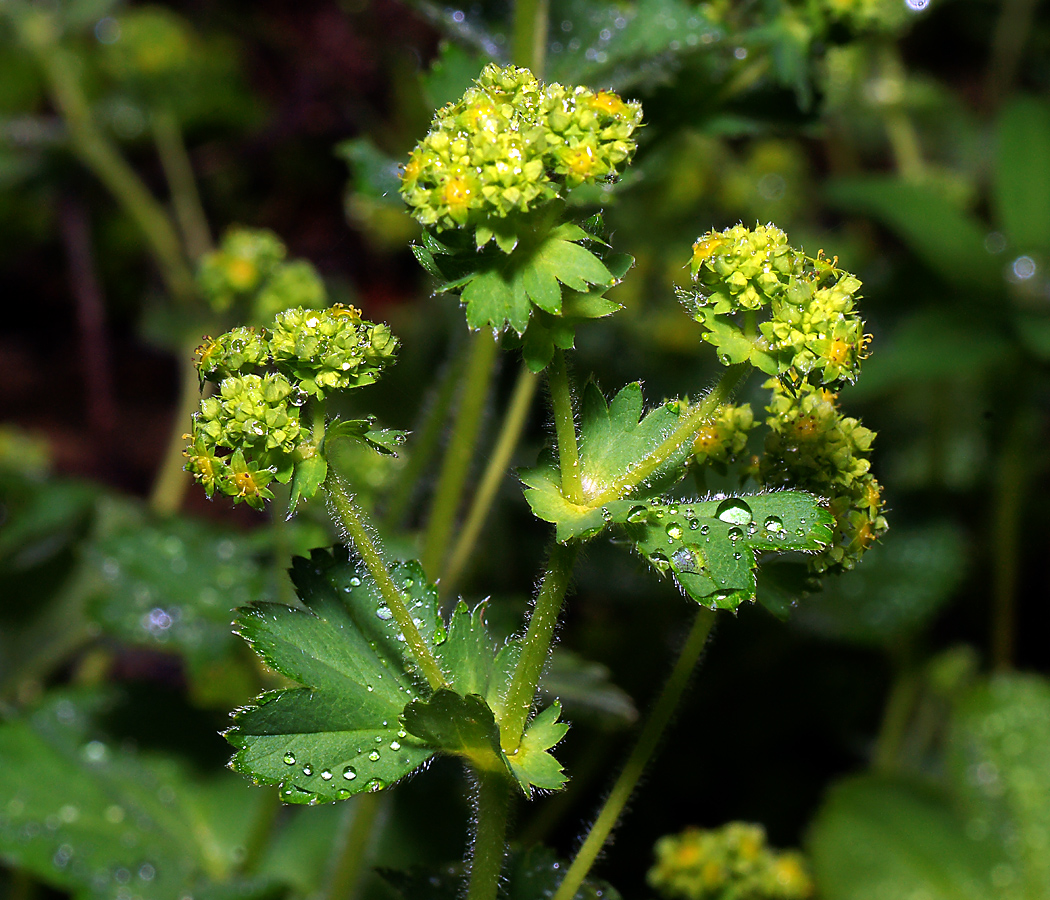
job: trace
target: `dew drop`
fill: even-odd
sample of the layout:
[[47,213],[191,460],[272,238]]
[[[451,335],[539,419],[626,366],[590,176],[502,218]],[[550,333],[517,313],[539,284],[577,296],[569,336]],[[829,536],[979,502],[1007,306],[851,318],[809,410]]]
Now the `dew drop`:
[[771,515],[765,519],[764,526],[767,531],[775,533],[778,533],[784,530],[784,526],[782,521],[779,517]]
[[361,582],[360,578],[356,576],[352,576],[349,580],[350,585],[354,587],[360,586]]
[[321,779],[325,781],[329,781],[333,778],[331,770],[325,769],[320,772]]
[[380,619],[385,621],[392,618],[392,611],[388,607],[384,606],[379,606],[376,611],[376,616]]
[[314,773],[312,767],[308,764],[303,767],[302,771],[304,776],[310,776]]
[[717,517],[724,522],[736,525],[746,525],[752,522],[753,518],[752,511],[746,502],[738,498],[727,498],[720,503],[716,510]]
[[630,509],[627,515],[627,521],[631,523],[636,523],[645,522],[648,510],[646,506],[638,505]]
[[375,762],[379,761],[380,757],[378,750],[373,749],[368,755],[368,759]]
[[395,752],[401,750],[401,745],[397,740],[390,742],[390,749]]
[[350,781],[354,780],[357,776],[356,770],[351,766],[346,766],[343,770],[342,774],[344,779]]
[[673,540],[680,540],[684,532],[682,528],[678,523],[670,523],[666,528],[666,532],[669,538]]
[[705,536],[709,534],[710,530],[710,526],[705,524],[700,527],[700,533]]
[[743,537],[743,531],[738,527],[734,526],[729,529],[727,533],[731,541],[735,542]]
[[372,778],[367,784],[367,790],[370,792],[378,792],[386,787],[386,783],[381,779],[377,778]]
[[284,755],[283,760],[285,764],[290,765],[294,765],[296,761],[294,754],[290,751]]
[[685,547],[681,547],[671,556],[671,561],[677,570],[682,573],[691,574],[697,574],[703,566],[697,558],[697,554],[689,548]]

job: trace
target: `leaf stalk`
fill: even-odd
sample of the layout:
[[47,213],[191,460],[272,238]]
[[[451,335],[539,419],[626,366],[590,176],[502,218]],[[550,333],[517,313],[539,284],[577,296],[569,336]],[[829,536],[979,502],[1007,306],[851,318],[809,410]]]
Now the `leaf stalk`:
[[380,591],[416,660],[433,691],[446,686],[446,679],[435,658],[416,627],[403,597],[394,582],[380,552],[364,524],[363,513],[355,503],[341,478],[330,467],[322,487],[327,495],[333,516],[343,527]]

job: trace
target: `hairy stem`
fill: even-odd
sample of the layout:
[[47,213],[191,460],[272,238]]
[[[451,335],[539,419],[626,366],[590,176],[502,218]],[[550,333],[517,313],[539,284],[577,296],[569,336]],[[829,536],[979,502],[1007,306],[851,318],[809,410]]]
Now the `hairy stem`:
[[495,900],[506,849],[506,835],[510,796],[509,792],[510,784],[503,774],[479,771],[475,773],[476,779],[476,809],[474,837],[470,857],[470,879],[466,900]]
[[692,441],[700,429],[717,411],[728,398],[749,367],[747,362],[727,367],[714,389],[696,406],[681,419],[679,424],[667,438],[644,458],[640,464],[620,478],[595,497],[587,499],[587,505],[592,508],[626,497],[630,492],[641,484],[669,459],[688,441]]
[[211,232],[201,201],[191,163],[177,119],[168,109],[153,112],[152,122],[155,145],[169,186],[171,197],[187,256],[195,261],[213,248]]
[[482,417],[492,380],[498,349],[498,345],[490,332],[482,331],[474,335],[463,379],[463,386],[450,440],[444,458],[423,541],[422,563],[430,578],[437,577],[445,559],[481,425]]
[[555,544],[550,553],[546,573],[532,610],[521,653],[504,704],[504,714],[500,724],[502,748],[509,754],[516,752],[521,741],[543,669],[548,658],[555,629],[578,551],[580,546],[575,542],[567,545]]
[[405,601],[393,580],[380,552],[364,524],[362,511],[357,507],[344,482],[334,471],[334,467],[330,467],[323,485],[333,518],[342,526],[378,587],[409,647],[432,689],[436,690],[445,686],[446,680],[435,658],[420,635]]
[[441,579],[442,593],[450,596],[472,554],[477,540],[525,425],[539,379],[536,375],[523,365],[517,381],[495,445],[469,509],[465,523],[454,546],[449,562]]
[[143,234],[170,294],[178,303],[191,303],[196,296],[193,278],[182,252],[177,232],[167,213],[113,144],[95,124],[73,62],[69,55],[57,42],[57,30],[54,24],[38,16],[18,16],[16,20],[22,42],[34,52],[46,77],[53,102],[68,127],[70,140],[75,153],[106,187],[135,222]]
[[181,507],[190,479],[184,468],[185,461],[183,451],[186,444],[185,435],[189,428],[192,414],[197,410],[202,396],[197,371],[193,361],[192,351],[187,347],[180,353],[179,366],[179,393],[172,428],[161,466],[155,478],[148,502],[151,510],[160,515],[172,515]]
[[563,350],[557,349],[548,368],[548,379],[556,434],[563,493],[567,499],[576,504],[583,504],[583,493],[579,451],[574,416],[571,390]]
[[603,847],[656,748],[680,700],[705,644],[715,620],[715,611],[701,607],[672,672],[664,686],[629,758],[552,900],[569,900],[573,898]]
[[345,831],[331,875],[321,900],[345,900],[356,896],[356,888],[362,876],[369,854],[372,836],[386,797],[381,793],[365,793],[355,796],[353,803],[353,817]]

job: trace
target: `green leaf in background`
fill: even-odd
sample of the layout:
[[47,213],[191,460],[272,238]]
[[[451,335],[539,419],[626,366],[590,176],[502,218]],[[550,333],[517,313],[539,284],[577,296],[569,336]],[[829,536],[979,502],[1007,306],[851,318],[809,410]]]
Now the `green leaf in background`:
[[610,672],[606,666],[583,658],[559,645],[555,647],[540,683],[541,695],[549,701],[558,700],[566,709],[572,719],[589,718],[606,727],[623,727],[631,725],[637,720],[638,712],[630,696],[610,681]]
[[551,9],[551,43],[547,56],[547,77],[565,84],[584,84],[609,86],[620,91],[626,87],[662,81],[680,56],[707,49],[721,37],[721,30],[707,18],[703,9],[677,0],[640,0],[634,5],[601,3],[596,0],[556,0]]
[[[421,685],[411,653],[371,577],[351,562],[345,548],[337,547],[331,551],[315,550],[309,559],[295,558],[291,577],[305,609],[269,603],[255,604],[239,612],[237,629],[270,666],[304,687],[261,695],[256,705],[237,712],[227,738],[238,748],[231,765],[260,783],[279,784],[285,802],[304,803],[339,800],[366,790],[379,790],[403,777],[430,757],[434,750],[408,737],[399,720],[405,705],[420,696]],[[401,589],[424,642],[433,647],[444,631],[437,612],[438,596],[417,562],[395,563],[390,572]]]
[[846,390],[851,402],[878,396],[894,390],[907,390],[918,384],[933,384],[950,379],[973,379],[988,376],[995,368],[1009,363],[1016,353],[1016,346],[1007,335],[990,324],[980,329],[973,329],[965,319],[946,317],[942,308],[917,310],[899,319],[895,328],[879,340],[878,349],[864,364],[864,376]]
[[756,568],[764,555],[816,552],[832,539],[833,518],[815,496],[799,491],[782,491],[765,494],[734,496],[702,501],[639,503],[627,512],[624,522],[632,545],[661,573],[670,572],[683,591],[694,600],[712,608],[734,609],[756,595]]
[[899,900],[916,896],[929,900],[1002,900],[1006,895],[993,886],[992,874],[1000,859],[993,842],[969,832],[954,812],[950,798],[926,786],[878,776],[864,776],[839,783],[829,794],[810,832],[809,849],[820,896],[826,900]]
[[952,782],[966,814],[967,834],[1001,844],[1003,860],[991,873],[997,896],[1042,900],[1050,897],[1050,683],[1036,676],[1015,674],[996,676],[974,688],[960,703],[951,726],[948,760]]
[[243,881],[236,873],[255,818],[269,798],[224,772],[202,779],[174,758],[138,753],[106,741],[95,731],[92,720],[111,706],[113,698],[86,692],[53,693],[34,712],[0,723],[0,853],[6,864],[22,867],[54,888],[70,892],[75,898],[147,897],[151,900],[174,900],[186,896],[265,897],[280,893],[273,881]]
[[[654,450],[673,432],[683,412],[681,403],[673,402],[662,405],[643,415],[643,399],[640,383],[628,384],[608,405],[597,386],[590,382],[584,389],[581,407],[580,440],[580,471],[585,496],[599,495]],[[536,516],[557,526],[556,538],[559,542],[596,535],[618,517],[622,522],[632,504],[626,500],[615,501],[599,508],[573,504],[562,495],[560,474],[555,461],[551,458],[536,467],[519,473],[526,487],[525,496]],[[647,480],[640,496],[649,496],[679,479],[681,466],[691,453],[688,442]]]
[[1050,250],[1050,105],[1037,97],[1017,97],[1003,109],[997,124],[993,198],[999,224],[1015,250]]
[[507,759],[512,770],[526,796],[532,797],[532,787],[548,790],[560,790],[568,780],[561,765],[551,753],[547,752],[563,739],[569,728],[569,724],[557,722],[561,712],[561,703],[555,702],[535,716],[529,723],[518,749]]
[[149,523],[133,511],[117,512],[120,520],[85,548],[85,562],[95,571],[99,587],[88,600],[88,613],[105,632],[128,643],[181,653],[186,663],[196,699],[201,703],[226,705],[244,701],[256,686],[247,673],[230,664],[241,648],[230,628],[234,608],[262,595],[268,586],[268,572],[261,566],[258,551],[246,537],[202,522],[179,518]]
[[861,564],[849,572],[824,578],[821,591],[809,597],[797,610],[794,619],[798,625],[828,637],[866,645],[888,646],[916,634],[940,611],[966,576],[967,564],[966,544],[961,529],[949,520],[924,526],[893,528],[866,553]]
[[403,723],[408,732],[430,747],[445,753],[462,757],[480,772],[507,773],[507,763],[501,749],[499,728],[491,710],[478,694],[462,696],[453,691],[442,689],[437,691],[428,699],[414,699],[404,708]]
[[448,103],[458,100],[472,84],[488,61],[481,56],[471,52],[456,42],[446,40],[441,42],[436,57],[428,70],[419,76],[425,100],[432,109],[436,110]]
[[1004,285],[998,260],[985,249],[985,229],[978,221],[961,210],[934,187],[890,177],[873,176],[829,181],[824,198],[833,206],[851,213],[870,216],[891,231],[919,258],[948,283],[966,292],[985,291],[1002,292]]

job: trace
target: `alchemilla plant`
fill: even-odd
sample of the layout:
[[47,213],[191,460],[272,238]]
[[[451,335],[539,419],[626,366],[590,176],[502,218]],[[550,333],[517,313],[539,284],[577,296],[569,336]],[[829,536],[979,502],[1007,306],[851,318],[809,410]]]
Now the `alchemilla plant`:
[[[284,803],[317,805],[389,790],[440,753],[463,760],[475,803],[474,831],[462,872],[445,873],[416,897],[462,880],[470,900],[491,900],[522,863],[506,845],[507,816],[538,793],[562,790],[573,775],[558,762],[557,747],[570,726],[559,703],[539,704],[539,688],[580,550],[586,543],[612,539],[644,561],[654,578],[671,578],[698,613],[682,654],[619,779],[569,868],[549,868],[545,895],[561,900],[614,893],[587,876],[667,723],[719,611],[755,602],[759,577],[776,581],[785,566],[810,579],[852,567],[886,529],[879,486],[868,469],[873,433],[838,410],[835,390],[858,377],[868,341],[856,305],[861,283],[824,256],[807,257],[773,224],[703,233],[682,255],[692,280],[680,296],[723,372],[707,395],[646,401],[639,382],[606,396],[594,382],[574,383],[569,362],[578,329],[621,308],[607,293],[630,273],[631,260],[611,247],[600,220],[575,201],[573,191],[618,178],[631,161],[642,109],[611,92],[543,83],[522,67],[489,65],[460,99],[442,108],[401,169],[401,194],[423,231],[413,250],[441,290],[463,306],[474,335],[470,364],[483,373],[502,344],[548,381],[555,440],[551,451],[519,475],[533,515],[554,528],[539,588],[526,622],[505,641],[491,635],[484,608],[456,601],[451,587],[477,533],[473,514],[456,540],[451,515],[425,530],[421,560],[392,558],[351,487],[328,460],[346,442],[383,454],[413,443],[365,419],[331,416],[332,399],[371,384],[396,360],[397,337],[348,306],[284,308],[263,326],[241,326],[202,343],[195,361],[205,393],[187,436],[186,467],[206,491],[260,508],[274,499],[273,483],[290,483],[288,512],[319,495],[346,542],[293,561],[296,605],[255,601],[237,612],[236,629],[269,668],[289,681],[236,712],[226,738],[237,748],[231,765],[258,784],[276,785]],[[650,882],[669,896],[805,897],[811,888],[800,857],[769,852],[760,829],[734,825],[720,835],[689,834],[661,842]],[[221,309],[279,279],[281,254],[269,241],[241,234],[203,261],[199,277]],[[732,395],[756,372],[769,394],[764,410],[731,403]],[[715,475],[737,488],[712,494],[704,486]],[[442,472],[437,497],[460,476],[450,467]]]

